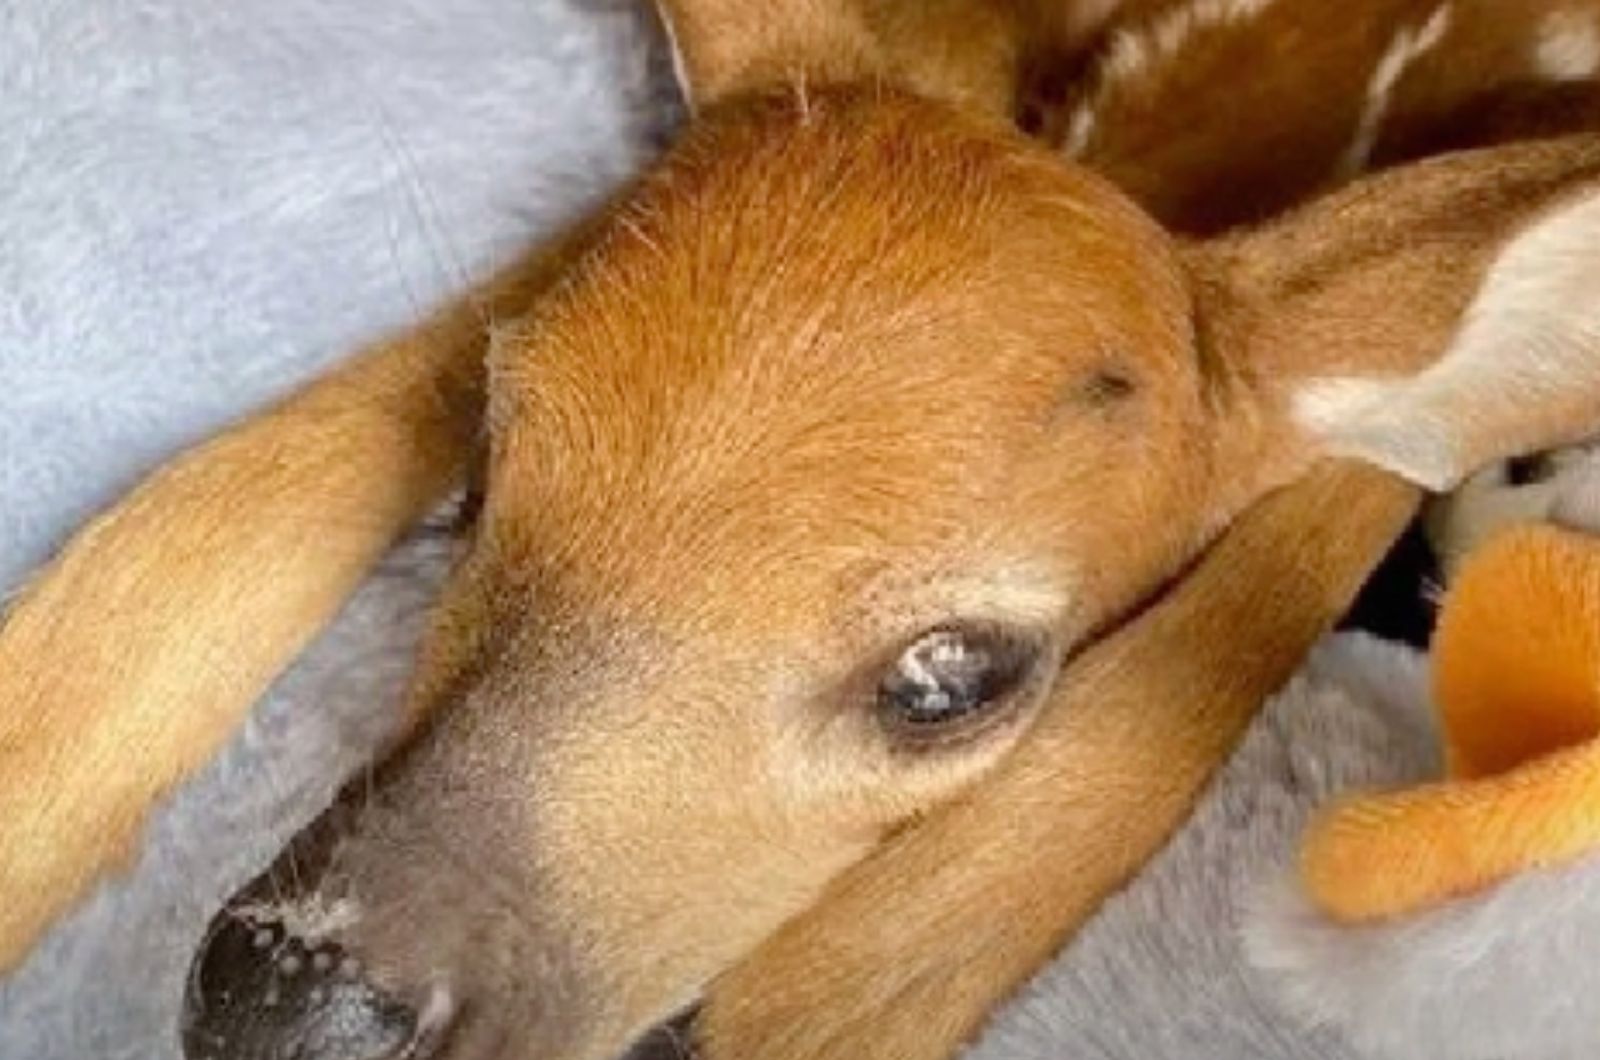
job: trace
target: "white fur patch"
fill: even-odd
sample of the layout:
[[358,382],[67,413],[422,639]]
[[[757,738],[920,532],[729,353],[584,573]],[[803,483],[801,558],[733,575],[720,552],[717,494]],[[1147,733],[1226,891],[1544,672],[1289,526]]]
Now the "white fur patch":
[[1057,621],[1072,600],[1072,593],[1061,577],[1050,571],[1032,563],[1016,562],[987,570],[983,577],[955,579],[940,585],[940,595],[956,613],[990,616],[1009,622],[1042,624]]
[[1570,458],[1562,466],[1555,479],[1555,496],[1549,512],[1550,520],[1559,525],[1593,534],[1600,533],[1600,439],[1595,439],[1582,446],[1563,453]]
[[992,556],[984,556],[964,565],[953,565],[948,573],[909,586],[892,575],[872,586],[868,596],[883,598],[882,613],[896,612],[908,620],[913,616],[899,611],[901,606],[909,597],[921,600],[914,613],[930,625],[952,615],[1006,624],[1056,627],[1064,621],[1071,625],[1075,615],[1077,576],[1030,561],[1012,560],[995,563]]
[[1415,376],[1392,380],[1344,378],[1313,382],[1296,395],[1295,416],[1303,426],[1326,441],[1335,454],[1366,460],[1440,493],[1493,459],[1552,447],[1585,437],[1600,420],[1600,193],[1591,193],[1548,215],[1514,239],[1496,259],[1453,341],[1440,359]]
[[1113,36],[1098,67],[1097,84],[1089,96],[1074,111],[1061,149],[1072,158],[1082,154],[1090,144],[1097,122],[1097,112],[1107,98],[1145,76],[1156,78],[1205,31],[1250,21],[1271,6],[1277,0],[1193,0],[1165,11],[1145,23],[1122,30]]
[[1535,66],[1540,75],[1554,81],[1580,81],[1595,78],[1600,72],[1600,22],[1590,10],[1565,9],[1552,12],[1544,18],[1539,27],[1533,55]]
[[1092,140],[1097,123],[1097,115],[1095,107],[1088,101],[1074,109],[1069,121],[1061,149],[1070,159],[1081,156]]
[[437,1047],[449,1029],[459,1010],[459,1002],[449,985],[439,980],[430,985],[426,998],[418,1014],[412,1040],[404,1055],[426,1056]]
[[1340,162],[1340,175],[1347,179],[1365,171],[1391,105],[1394,89],[1406,72],[1422,57],[1437,47],[1450,26],[1452,15],[1450,2],[1439,5],[1421,26],[1406,27],[1398,31],[1376,66],[1369,82],[1364,105],[1354,136]]

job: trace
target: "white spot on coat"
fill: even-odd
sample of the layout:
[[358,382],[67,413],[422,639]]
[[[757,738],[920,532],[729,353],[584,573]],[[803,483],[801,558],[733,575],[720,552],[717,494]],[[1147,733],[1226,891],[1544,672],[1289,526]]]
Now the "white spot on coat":
[[1369,83],[1364,106],[1351,142],[1341,160],[1338,173],[1341,178],[1349,179],[1366,169],[1392,102],[1394,90],[1402,77],[1419,59],[1438,46],[1450,26],[1452,14],[1450,4],[1446,3],[1436,8],[1427,21],[1419,27],[1405,27],[1396,34],[1375,68]]
[[1164,11],[1142,24],[1133,25],[1113,35],[1098,66],[1095,89],[1073,113],[1061,148],[1070,156],[1080,156],[1090,144],[1096,125],[1098,111],[1106,99],[1143,77],[1159,78],[1178,56],[1207,30],[1237,25],[1261,15],[1276,0],[1195,0]]
[[1091,102],[1085,102],[1074,109],[1068,124],[1062,148],[1068,157],[1075,158],[1082,155],[1087,149],[1093,137],[1097,120],[1096,110]]
[[1539,74],[1553,81],[1579,81],[1595,78],[1600,72],[1600,25],[1591,10],[1563,9],[1549,13],[1539,25],[1534,52],[1534,63]]

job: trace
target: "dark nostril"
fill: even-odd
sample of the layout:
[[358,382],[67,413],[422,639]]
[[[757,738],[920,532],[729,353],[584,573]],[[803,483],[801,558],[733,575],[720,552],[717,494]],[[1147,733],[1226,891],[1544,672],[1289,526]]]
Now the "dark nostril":
[[288,933],[281,924],[222,912],[192,966],[184,1010],[183,1047],[187,1060],[395,1060],[421,1058],[417,1012],[364,980],[359,962],[335,945],[310,944]]

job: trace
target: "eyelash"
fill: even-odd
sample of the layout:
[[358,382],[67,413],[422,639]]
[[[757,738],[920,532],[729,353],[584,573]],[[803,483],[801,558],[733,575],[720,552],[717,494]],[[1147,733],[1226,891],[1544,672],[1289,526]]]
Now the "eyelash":
[[460,501],[452,515],[451,524],[451,532],[458,537],[468,536],[476,526],[484,504],[484,493],[481,487],[471,486],[463,494]]

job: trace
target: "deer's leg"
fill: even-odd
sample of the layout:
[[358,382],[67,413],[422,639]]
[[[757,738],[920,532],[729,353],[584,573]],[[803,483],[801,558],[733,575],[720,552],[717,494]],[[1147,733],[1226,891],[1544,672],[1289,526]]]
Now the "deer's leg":
[[119,503],[81,529],[18,598],[0,626],[0,971],[16,964],[49,923],[129,855],[149,805],[212,755],[271,680],[330,617],[372,563],[456,479],[479,424],[486,314],[504,317],[526,304],[554,266],[551,256],[538,255],[399,340],[375,347],[289,399],[167,463]]
[[1247,514],[1162,602],[1072,664],[1050,706],[1015,753],[971,793],[902,834],[840,878],[818,903],[714,985],[701,1018],[701,1038],[714,1060],[842,1060],[867,1056],[885,1060],[946,1060],[973,1036],[991,1010],[1044,964],[1105,899],[1141,868],[1177,828],[1260,704],[1289,678],[1317,637],[1342,613],[1370,570],[1416,510],[1416,491],[1369,467],[1328,464]]

